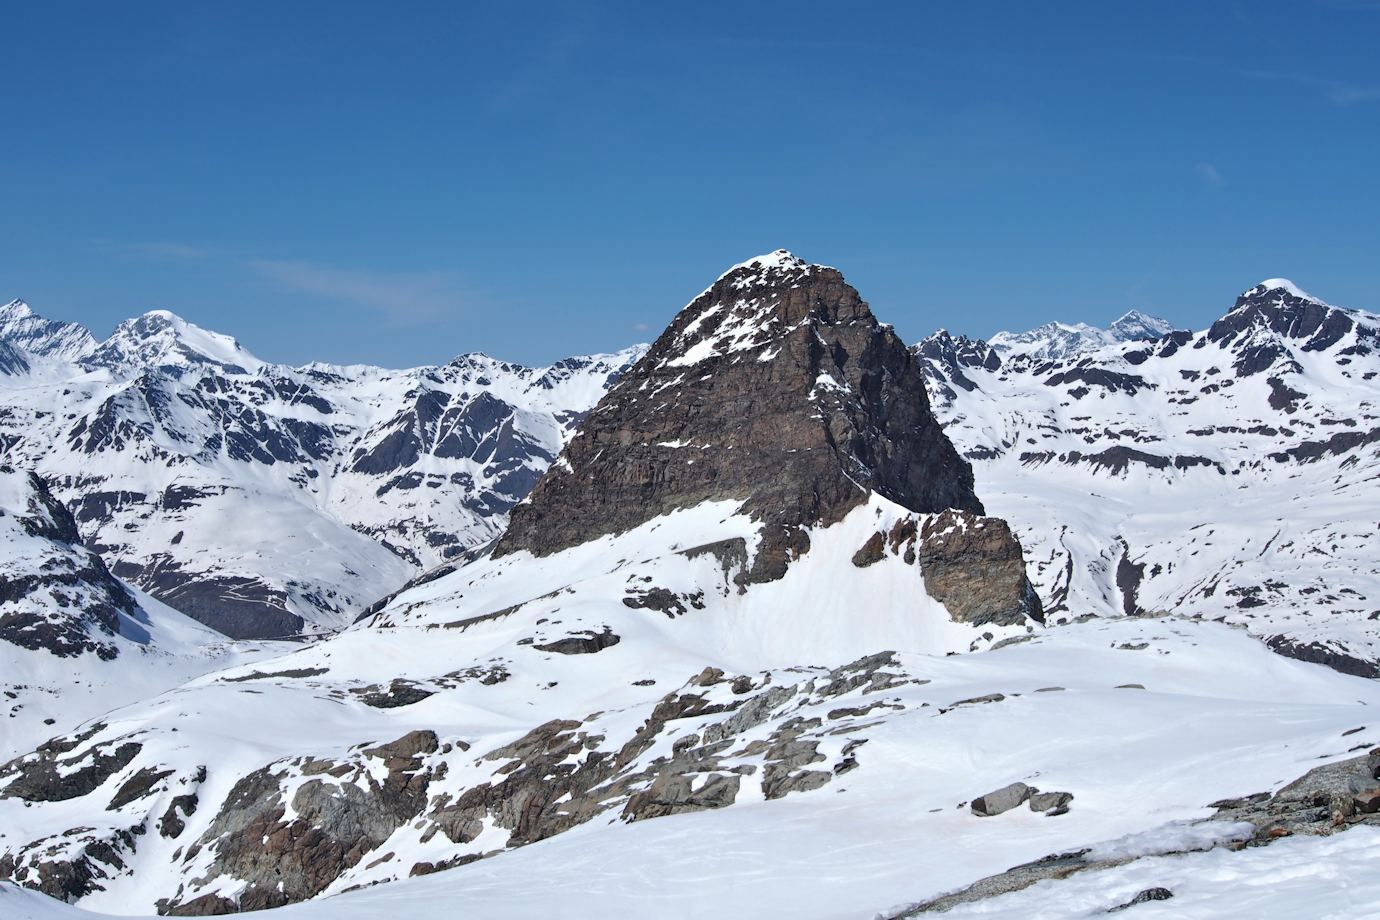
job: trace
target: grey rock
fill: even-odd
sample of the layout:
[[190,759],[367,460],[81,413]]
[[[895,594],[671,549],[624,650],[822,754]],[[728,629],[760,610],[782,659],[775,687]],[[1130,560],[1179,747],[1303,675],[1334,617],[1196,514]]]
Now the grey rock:
[[1108,913],[1123,911],[1138,904],[1154,901],[1161,901],[1170,899],[1174,896],[1171,890],[1161,887],[1155,887],[1141,891],[1128,901],[1122,904],[1109,909]]
[[1072,793],[1064,792],[1039,792],[1031,795],[1029,799],[1029,806],[1032,811],[1052,816],[1062,815],[1068,812],[1068,807],[1074,797]]
[[1024,782],[1016,782],[974,799],[970,805],[971,812],[980,817],[995,816],[1015,808],[1029,799],[1033,790]]
[[606,625],[600,633],[589,629],[583,633],[566,637],[547,643],[536,644],[532,646],[535,650],[569,655],[592,654],[618,644],[622,640]]

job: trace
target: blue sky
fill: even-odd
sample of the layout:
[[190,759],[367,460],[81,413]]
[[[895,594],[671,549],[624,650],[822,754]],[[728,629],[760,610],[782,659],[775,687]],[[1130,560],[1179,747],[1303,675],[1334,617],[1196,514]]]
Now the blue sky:
[[21,295],[46,315],[85,322],[102,336],[121,318],[159,307],[235,336],[268,360],[418,364],[473,350],[530,363],[647,340],[728,264],[779,247],[841,268],[881,317],[914,340],[941,326],[979,336],[1057,318],[1105,324],[1132,306],[1203,327],[1254,281],[1284,275],[1333,303],[1380,309],[1380,1],[1169,2],[649,4],[77,3],[10,4],[0,20],[6,59],[0,86],[0,301]]

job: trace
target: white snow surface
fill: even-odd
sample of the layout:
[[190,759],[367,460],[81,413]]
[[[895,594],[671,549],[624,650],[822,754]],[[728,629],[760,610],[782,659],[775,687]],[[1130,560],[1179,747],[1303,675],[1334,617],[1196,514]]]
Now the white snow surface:
[[1287,278],[1272,278],[1261,281],[1257,287],[1266,291],[1281,290],[1293,296],[1320,304],[1327,305],[1325,302],[1303,290]]
[[[511,865],[528,857],[542,861],[528,867],[542,884],[525,884],[499,860],[467,866],[470,887],[457,889],[449,874],[276,911],[282,918],[368,920],[405,916],[423,920],[448,918],[459,905],[473,917],[553,918],[590,916],[737,917],[753,911],[753,885],[735,897],[725,897],[717,870],[753,855],[751,847],[768,843],[747,827],[744,845],[725,854],[710,852],[694,837],[701,815],[662,821],[679,824],[677,835],[657,834],[659,822],[625,829],[643,847],[613,853],[578,838],[551,841],[548,851],[566,843],[563,853],[516,852],[503,858]],[[1172,900],[1137,904],[1134,916],[1186,920],[1367,920],[1380,914],[1380,829],[1362,827],[1332,837],[1294,837],[1238,852],[1222,849],[1177,856],[1148,858],[1115,869],[1077,874],[1062,881],[1042,882],[1019,892],[950,909],[945,917],[981,917],[993,920],[1058,920],[1098,916],[1150,887],[1167,887],[1175,894]],[[12,920],[89,920],[97,915],[0,882],[0,912]],[[809,904],[784,885],[758,915],[773,914],[791,902],[798,910],[780,914],[802,917],[867,918],[867,907],[838,904],[839,898]],[[708,902],[703,909],[672,896],[664,873],[702,893]],[[705,856],[710,862],[687,868],[678,857]],[[715,834],[709,842],[732,845],[724,834]],[[512,913],[503,912],[503,895],[510,898]],[[934,849],[924,847],[925,863],[933,859]]]
[[[950,890],[1039,856],[1210,816],[1214,799],[1277,788],[1319,763],[1380,739],[1374,720],[1380,685],[1277,656],[1236,628],[1170,618],[1102,620],[1052,629],[1029,641],[988,652],[949,656],[904,651],[893,668],[906,682],[879,695],[886,707],[862,717],[835,719],[826,768],[844,744],[858,739],[857,767],[813,791],[764,802],[748,776],[736,803],[723,809],[622,824],[612,813],[552,838],[432,876],[337,895],[344,887],[403,876],[412,862],[466,849],[404,827],[381,848],[397,855],[371,871],[351,872],[322,899],[276,911],[286,918],[359,918],[468,916],[500,918],[610,916],[709,918],[729,916],[866,917]],[[215,676],[112,718],[106,737],[137,733],[147,752],[127,769],[153,761],[185,771],[198,762],[213,765],[184,842],[209,820],[234,774],[288,752],[341,756],[348,746],[424,727],[475,746],[451,756],[447,790],[481,780],[498,766],[476,756],[548,718],[595,711],[587,730],[616,739],[641,722],[649,704],[706,659],[626,632],[623,643],[594,655],[563,658],[508,647],[502,638],[527,630],[496,622],[463,632],[394,626],[386,654],[360,628],[258,670],[329,664],[330,676],[230,684]],[[511,661],[514,677],[490,688],[471,682],[403,710],[373,711],[335,693],[350,680],[490,660],[495,650]],[[171,858],[175,842],[147,836],[130,870],[81,906],[124,914],[152,913],[152,899],[198,871]],[[0,848],[81,822],[128,823],[130,813],[92,814],[89,803],[20,804],[0,799]],[[1022,808],[994,818],[975,818],[965,806],[973,797],[1017,780],[1076,795],[1070,813],[1051,819]],[[1298,894],[1306,897],[1309,872],[1326,886],[1328,852],[1364,853],[1353,830],[1299,856]],[[702,633],[708,610],[646,628]],[[755,738],[788,715],[821,718],[841,700],[814,707],[787,705]],[[778,687],[819,676],[796,668],[771,672]],[[30,910],[48,909],[33,898],[2,892]],[[992,692],[1005,694],[998,702],[954,704]],[[654,689],[631,686],[634,674],[656,677]],[[701,719],[689,718],[678,734],[701,732]],[[483,851],[503,846],[501,835],[475,843]],[[1244,858],[1268,866],[1274,848]],[[1111,890],[1138,891],[1140,874]],[[105,801],[124,773],[92,797]],[[166,797],[140,807],[160,813]],[[555,679],[560,691],[538,691]]]
[[1380,917],[1380,828],[1358,827],[1343,833],[1325,837],[1303,836],[1282,839],[1267,846],[1235,851],[1224,849],[1143,859],[1109,870],[1079,873],[1065,880],[1040,882],[1026,889],[985,901],[961,905],[945,913],[945,917],[981,917],[993,920],[1062,920],[1073,917],[1093,917],[1130,900],[1148,888],[1167,888],[1174,894],[1171,899],[1137,904],[1130,916],[1183,920],[1251,920],[1268,917],[1301,920],[1357,920]]

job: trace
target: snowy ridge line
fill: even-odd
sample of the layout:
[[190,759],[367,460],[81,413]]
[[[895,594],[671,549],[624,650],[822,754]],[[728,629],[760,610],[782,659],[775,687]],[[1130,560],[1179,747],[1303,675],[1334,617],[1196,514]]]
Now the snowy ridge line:
[[478,354],[462,355],[445,365],[404,370],[310,364],[297,368],[261,362],[230,337],[204,330],[164,310],[124,322],[101,344],[78,326],[44,320],[18,301],[0,310],[0,332],[33,358],[15,373],[0,373],[0,434],[11,462],[37,470],[72,508],[83,534],[111,563],[114,572],[223,633],[242,638],[314,634],[339,628],[365,607],[418,573],[500,533],[510,507],[525,496],[586,412],[644,349],[639,345],[613,354],[565,359],[546,367],[525,367]]
[[1167,610],[1242,624],[1279,651],[1366,676],[1380,676],[1380,643],[1372,624],[1380,608],[1380,563],[1371,550],[1376,524],[1368,512],[1380,498],[1380,326],[1369,313],[1328,306],[1277,278],[1247,290],[1224,316],[1203,332],[1174,331],[1158,338],[1105,344],[1056,358],[1002,353],[987,343],[939,333],[916,346],[934,405],[949,435],[973,464],[979,490],[993,512],[1012,522],[1027,551],[1033,578],[1053,619]]

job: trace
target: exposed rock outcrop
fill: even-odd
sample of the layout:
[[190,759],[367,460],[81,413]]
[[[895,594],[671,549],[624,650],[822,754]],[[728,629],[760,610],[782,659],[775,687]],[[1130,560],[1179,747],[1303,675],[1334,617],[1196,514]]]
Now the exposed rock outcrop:
[[865,569],[889,556],[900,556],[908,566],[918,562],[928,594],[945,605],[953,621],[975,626],[1021,626],[1029,621],[1044,622],[1040,599],[1027,578],[1021,545],[1003,520],[958,511],[946,511],[937,515],[900,520],[887,531],[875,531],[851,558],[854,565]]
[[73,514],[51,493],[42,477],[0,465],[0,494],[15,506],[0,508],[0,534],[11,549],[0,563],[0,640],[33,651],[43,650],[63,658],[90,651],[105,659],[115,658],[119,648],[109,640],[119,632],[120,614],[133,614],[138,607],[132,596],[111,574],[100,557],[83,545]]
[[1015,808],[1030,799],[1032,790],[1026,783],[1016,782],[978,797],[971,802],[970,809],[973,814],[982,817],[990,817],[1002,814]]
[[951,511],[925,520],[918,545],[918,555],[927,591],[944,605],[955,620],[973,625],[1019,625],[1030,619],[1043,622],[1041,603],[1027,578],[1021,546],[1004,520]]
[[733,268],[683,310],[643,357],[602,400],[527,501],[516,508],[495,555],[527,550],[543,556],[607,534],[623,532],[667,512],[711,500],[739,500],[763,525],[764,540],[747,580],[779,579],[791,558],[809,549],[804,526],[835,523],[874,491],[916,512],[956,509],[982,515],[969,466],[955,451],[929,410],[922,370],[890,327],[883,326],[836,269],[810,264],[780,251]]
[[[281,786],[288,765],[269,765],[244,777],[235,786],[215,820],[187,855],[192,860],[203,847],[215,851],[204,882],[222,875],[248,880],[249,884],[233,903],[214,893],[182,901],[180,895],[160,902],[161,913],[177,916],[194,916],[270,908],[312,897],[383,841],[400,825],[424,807],[431,771],[422,769],[424,759],[438,750],[438,740],[432,731],[413,731],[390,743],[367,748],[354,760],[341,763],[310,759],[291,765],[310,778],[296,787],[290,799],[291,818]],[[375,777],[380,764],[382,780]]]

